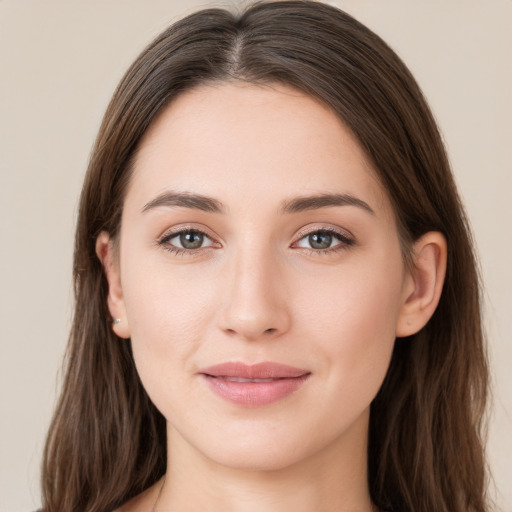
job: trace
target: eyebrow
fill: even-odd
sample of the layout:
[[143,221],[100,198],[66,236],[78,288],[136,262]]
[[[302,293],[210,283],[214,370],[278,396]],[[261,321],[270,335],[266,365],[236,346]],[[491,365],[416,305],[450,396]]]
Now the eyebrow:
[[[318,195],[298,197],[283,202],[280,209],[280,213],[287,214],[319,209],[327,207],[344,206],[356,206],[366,211],[372,215],[375,215],[374,210],[364,201],[350,194],[318,194]],[[211,213],[225,213],[227,210],[223,203],[211,197],[187,192],[178,192],[168,191],[159,195],[144,206],[142,210],[143,213],[152,209],[160,207],[182,207],[199,210]]]
[[337,206],[355,206],[363,209],[372,215],[375,215],[374,210],[364,201],[350,194],[317,194],[319,195],[299,197],[285,202],[282,206],[281,211],[284,213],[295,213],[305,211]]
[[225,212],[225,208],[221,202],[213,198],[197,194],[194,194],[186,192],[175,192],[169,191],[161,194],[146,204],[145,205],[142,210],[143,213],[149,210],[159,207],[183,207],[192,209],[196,209],[211,213],[221,213]]

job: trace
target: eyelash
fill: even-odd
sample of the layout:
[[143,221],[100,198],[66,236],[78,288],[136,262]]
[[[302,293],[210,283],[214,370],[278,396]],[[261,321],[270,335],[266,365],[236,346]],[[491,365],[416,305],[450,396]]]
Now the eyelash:
[[327,234],[338,240],[340,243],[332,247],[325,249],[316,249],[304,247],[300,248],[311,254],[316,255],[331,255],[331,254],[346,250],[355,244],[355,239],[347,234],[334,228],[320,228],[306,231],[299,233],[296,241],[291,245],[295,245],[305,238],[314,234]]
[[[165,234],[156,242],[167,251],[177,256],[200,255],[203,251],[213,247],[215,248],[220,247],[220,244],[212,239],[205,231],[195,228],[185,227],[169,233]],[[314,234],[326,234],[334,237],[340,242],[333,247],[325,249],[316,249],[304,247],[297,247],[314,255],[326,255],[336,253],[347,249],[355,244],[355,240],[347,234],[332,228],[320,228],[299,233],[297,238],[291,247],[297,244],[305,238]],[[176,237],[186,233],[191,234],[199,234],[211,240],[212,244],[204,247],[193,249],[180,248],[170,244],[169,241]]]
[[[200,254],[205,250],[212,247],[218,246],[221,247],[219,243],[214,241],[206,232],[200,229],[189,227],[185,227],[165,234],[156,242],[169,252],[177,256],[196,255]],[[189,249],[177,247],[168,243],[174,238],[183,234],[188,234],[199,234],[212,241],[212,244],[205,247],[201,247],[196,249]]]

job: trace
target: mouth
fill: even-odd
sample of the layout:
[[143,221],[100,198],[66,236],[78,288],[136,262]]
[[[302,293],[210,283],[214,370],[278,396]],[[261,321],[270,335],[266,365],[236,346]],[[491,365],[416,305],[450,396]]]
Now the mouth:
[[278,379],[267,378],[269,379],[251,379],[239,377],[235,377],[217,376],[209,375],[207,374],[208,377],[224,379],[225,381],[234,382],[256,383],[261,382],[272,382]]
[[201,370],[199,373],[214,393],[224,399],[234,404],[249,407],[255,407],[270,404],[286,397],[299,390],[311,375],[310,371],[276,363],[268,362],[250,365],[238,362],[228,362]]

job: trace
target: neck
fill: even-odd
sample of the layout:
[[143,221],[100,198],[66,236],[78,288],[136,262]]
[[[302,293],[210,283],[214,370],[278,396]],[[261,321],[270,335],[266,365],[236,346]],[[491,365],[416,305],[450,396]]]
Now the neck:
[[172,427],[168,427],[168,471],[156,510],[164,512],[206,510],[213,512],[221,511],[268,512],[312,512],[369,512],[373,510],[369,495],[367,479],[367,430],[368,414],[364,413],[356,422],[363,422],[353,426],[339,438],[319,452],[285,467],[271,469],[227,467],[212,460],[185,441]]

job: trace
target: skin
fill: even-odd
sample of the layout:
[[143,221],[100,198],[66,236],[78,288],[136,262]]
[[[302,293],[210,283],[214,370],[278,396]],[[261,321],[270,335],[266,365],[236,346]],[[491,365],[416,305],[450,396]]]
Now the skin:
[[[369,162],[352,134],[332,112],[310,97],[282,85],[258,86],[232,82],[196,88],[178,97],[155,121],[142,140],[124,205],[118,249],[104,232],[97,240],[97,252],[104,265],[109,285],[108,303],[112,316],[122,320],[113,327],[120,337],[131,337],[136,365],[147,392],[167,421],[169,461],[166,479],[120,509],[126,511],[156,510],[175,511],[328,511],[367,512],[373,510],[368,491],[366,457],[369,408],[385,376],[396,336],[412,335],[427,322],[439,301],[446,262],[446,245],[440,233],[427,233],[413,246],[414,271],[404,269],[393,209]],[[269,360],[308,370],[312,374],[297,391],[278,401],[261,407],[236,406],[213,393],[198,373],[202,368],[230,360],[252,364]],[[371,207],[371,212],[360,204],[334,205],[300,211],[283,211],[283,205],[297,198],[325,194],[349,195]],[[222,204],[221,213],[167,204],[155,205],[155,199],[169,191],[207,196]],[[180,244],[179,229],[204,231],[202,248],[171,252]],[[311,233],[322,234],[329,248],[311,247]]]

